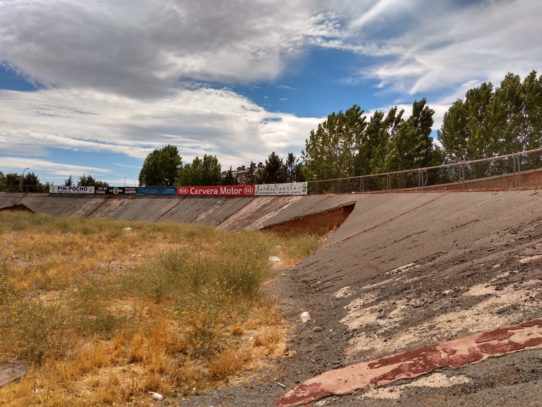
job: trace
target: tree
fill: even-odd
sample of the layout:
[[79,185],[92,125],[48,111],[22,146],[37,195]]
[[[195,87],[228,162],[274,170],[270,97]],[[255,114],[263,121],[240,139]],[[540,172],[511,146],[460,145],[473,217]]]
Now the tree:
[[42,184],[36,174],[32,172],[30,172],[24,175],[15,173],[9,173],[4,175],[1,171],[0,173],[0,190],[4,190],[8,192],[44,192],[48,191],[49,184]]
[[427,106],[425,97],[422,99],[414,102],[412,106],[412,115],[398,126],[397,133],[391,137],[388,146],[388,150],[385,159],[385,167],[387,171],[394,171],[419,168],[435,164],[438,164],[439,152],[433,144],[433,140],[430,135],[432,130],[434,111]]
[[398,111],[398,107],[394,107],[386,114],[380,111],[376,111],[371,118],[361,137],[356,163],[356,175],[363,175],[380,173],[385,171],[385,162],[389,141],[396,135],[398,130],[404,121],[403,118],[404,110]]
[[73,180],[71,174],[68,179],[66,179],[64,183],[66,187],[70,187],[73,186]]
[[180,173],[182,162],[181,157],[176,146],[168,145],[160,149],[156,149],[147,156],[139,175],[139,184],[142,186],[173,186]]
[[202,161],[199,157],[195,157],[191,164],[186,164],[181,171],[180,176],[177,181],[177,184],[182,185],[192,185],[194,186],[201,185],[201,167]]
[[286,168],[282,159],[273,151],[269,156],[264,165],[262,172],[262,179],[263,183],[281,183],[286,182],[287,176],[286,172]]
[[251,161],[250,165],[249,165],[246,177],[246,184],[253,185],[264,183],[262,178],[263,172],[261,167],[259,163],[258,167],[254,162]]
[[93,186],[97,188],[106,188],[110,185],[106,182],[97,180],[91,175],[84,175],[80,177],[78,182],[78,186]]
[[305,148],[302,154],[305,175],[308,180],[318,180],[345,177],[355,175],[356,169],[356,164],[355,160],[363,132],[367,124],[364,112],[359,106],[355,105],[344,112],[330,114],[324,122],[318,125],[317,131],[311,131],[309,138],[305,144]]
[[191,164],[185,165],[181,172],[180,178],[178,180],[179,185],[200,185],[204,186],[209,185],[218,185],[222,182],[221,173],[221,167],[216,156],[204,155],[202,159],[195,157]]
[[[438,137],[443,147],[446,160],[450,162],[496,156],[524,150],[534,149],[542,146],[542,76],[537,77],[536,71],[532,71],[522,82],[520,76],[508,73],[498,87],[494,88],[491,83],[484,83],[477,87],[467,91],[464,100],[457,100],[444,115],[443,125],[438,133]],[[485,163],[484,174],[491,174],[485,170],[491,170]]]
[[296,180],[297,170],[297,166],[299,159],[295,157],[296,156],[292,153],[288,153],[288,155],[285,162],[286,174],[286,181],[289,182],[295,182]]
[[38,176],[34,172],[29,172],[22,178],[23,190],[25,192],[44,192],[48,190],[47,185],[43,185],[40,181]]
[[208,155],[204,155],[201,166],[201,185],[219,185],[221,181],[221,166],[216,156]]
[[226,173],[222,179],[221,185],[236,185],[237,183],[237,181],[233,174],[232,168],[230,166],[230,168]]

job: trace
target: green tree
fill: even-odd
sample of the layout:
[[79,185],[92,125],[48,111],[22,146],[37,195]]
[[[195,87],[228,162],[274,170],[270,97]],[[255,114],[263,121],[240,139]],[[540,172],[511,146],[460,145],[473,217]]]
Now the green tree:
[[397,107],[393,107],[386,115],[380,111],[376,111],[372,116],[365,130],[362,134],[357,159],[357,164],[356,175],[376,174],[385,171],[385,160],[390,139],[394,137],[403,122],[402,117],[405,111],[401,110],[399,112]]
[[18,192],[20,191],[21,179],[21,175],[20,175],[16,173],[7,173],[5,176],[5,181],[6,191],[9,192]]
[[359,106],[355,105],[344,112],[330,114],[324,122],[318,125],[316,131],[311,131],[309,138],[305,144],[305,148],[302,154],[305,175],[308,180],[319,180],[352,176],[356,174],[356,157],[364,130],[367,124],[364,112]]
[[175,180],[178,179],[182,163],[182,159],[176,146],[167,145],[160,149],[156,149],[147,156],[139,175],[139,184],[142,186],[172,186],[175,184]]
[[304,180],[303,173],[303,165],[300,158],[295,156],[293,153],[289,153],[284,164],[286,169],[286,182],[299,182]]
[[232,168],[230,166],[230,168],[226,173],[222,179],[221,185],[236,185],[237,183],[237,181],[233,174]]
[[251,161],[250,165],[249,165],[246,177],[246,183],[250,185],[254,185],[263,183],[263,181],[262,177],[263,173],[262,169],[253,162]]
[[71,174],[68,179],[65,180],[64,184],[65,186],[70,187],[74,185],[73,180]]
[[22,180],[23,188],[24,193],[25,192],[46,192],[48,188],[40,182],[39,178],[35,173],[31,172],[30,172],[26,174]]
[[34,173],[30,172],[24,175],[15,173],[9,173],[5,175],[0,172],[0,188],[8,192],[47,192],[49,184],[45,184],[45,185],[41,183],[38,176]]
[[[464,100],[457,100],[445,114],[442,127],[438,133],[438,137],[443,147],[446,160],[451,162],[462,160],[470,160],[506,154],[523,150],[535,149],[542,146],[542,76],[537,77],[536,71],[532,71],[522,82],[520,76],[508,73],[498,87],[494,88],[491,83],[484,83],[477,87],[469,90],[466,94]],[[492,169],[485,164],[485,173]]]
[[204,155],[202,160],[201,169],[201,185],[220,185],[221,179],[221,166],[216,156],[208,155]]
[[427,106],[425,97],[422,99],[414,102],[412,106],[412,115],[406,120],[400,124],[396,133],[390,139],[385,160],[385,167],[387,171],[394,171],[418,168],[437,164],[440,157],[438,150],[433,144],[433,140],[431,135],[434,111]]
[[177,182],[179,185],[183,185],[187,186],[189,185],[196,186],[201,185],[201,169],[202,161],[199,157],[195,157],[191,164],[185,164],[180,174],[180,176]]
[[219,185],[221,182],[221,167],[216,156],[208,155],[204,155],[202,159],[195,157],[191,164],[185,165],[181,172],[178,182],[181,185],[200,185],[204,186],[211,185]]
[[286,182],[287,178],[287,169],[282,159],[273,151],[269,156],[264,165],[262,173],[262,177],[263,183],[281,183]]
[[91,175],[84,175],[80,177],[78,182],[78,186],[94,186],[97,188],[106,188],[110,185],[106,182],[97,180]]

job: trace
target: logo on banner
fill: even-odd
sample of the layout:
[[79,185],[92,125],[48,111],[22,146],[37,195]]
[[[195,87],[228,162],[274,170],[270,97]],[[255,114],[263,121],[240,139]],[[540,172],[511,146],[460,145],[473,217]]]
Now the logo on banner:
[[191,192],[190,191],[188,187],[179,187],[178,189],[178,193],[181,195],[187,195]]
[[243,193],[246,195],[253,195],[255,192],[255,187],[252,185],[245,185],[243,189]]
[[122,192],[119,188],[115,187],[112,189],[112,193],[114,194],[118,194]]

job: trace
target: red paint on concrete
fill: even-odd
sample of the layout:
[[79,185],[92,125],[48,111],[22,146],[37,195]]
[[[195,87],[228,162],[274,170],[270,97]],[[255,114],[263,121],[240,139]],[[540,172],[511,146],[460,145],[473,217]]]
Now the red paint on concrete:
[[377,385],[386,384],[400,379],[414,378],[440,368],[448,367],[458,369],[468,364],[480,362],[488,358],[502,355],[526,349],[542,348],[542,317],[508,327],[462,338],[436,345],[422,347],[375,360],[351,365],[344,368],[328,371],[307,381],[291,390],[276,403],[283,407],[304,405],[328,396],[346,394],[372,384]]

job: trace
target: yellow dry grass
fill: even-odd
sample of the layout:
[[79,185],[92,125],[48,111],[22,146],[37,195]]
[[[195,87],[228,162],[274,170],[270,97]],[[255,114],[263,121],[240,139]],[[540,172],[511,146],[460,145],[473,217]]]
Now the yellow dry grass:
[[231,233],[197,225],[157,224],[103,220],[66,219],[20,213],[0,213],[0,333],[0,360],[25,360],[31,363],[30,371],[22,380],[0,388],[0,404],[9,406],[46,405],[149,405],[149,390],[169,396],[194,394],[239,378],[239,373],[258,370],[268,360],[282,356],[286,331],[279,309],[261,294],[261,285],[271,274],[268,255],[281,255],[286,264],[296,263],[317,247],[317,238],[306,236],[288,239],[256,232]]

